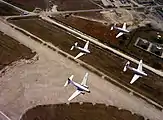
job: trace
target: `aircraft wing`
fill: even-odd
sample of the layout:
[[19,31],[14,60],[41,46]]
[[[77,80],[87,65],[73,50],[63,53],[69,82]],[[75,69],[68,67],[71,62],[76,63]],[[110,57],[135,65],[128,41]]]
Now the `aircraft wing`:
[[81,94],[81,91],[77,90],[70,96],[71,97],[67,100],[70,101],[76,97]]
[[134,83],[139,77],[142,77],[139,75],[135,74],[130,82],[130,84]]
[[124,23],[122,28],[125,29],[126,29],[126,23]]
[[123,32],[119,32],[116,37],[117,38],[124,34]]
[[86,86],[86,85],[88,78],[88,73],[86,73],[84,77],[82,83],[81,81],[81,85]]
[[143,63],[141,59],[140,61],[137,69],[141,71],[142,71],[142,69]]
[[73,59],[76,59],[80,57],[86,53],[81,52]]
[[88,49],[89,41],[87,41],[84,47],[84,49]]

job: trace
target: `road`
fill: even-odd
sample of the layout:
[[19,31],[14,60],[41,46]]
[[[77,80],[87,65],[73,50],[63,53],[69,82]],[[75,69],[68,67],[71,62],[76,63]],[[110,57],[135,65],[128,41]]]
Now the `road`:
[[20,8],[16,6],[2,0],[0,0],[0,2],[6,4],[11,7],[12,7],[21,12],[26,13],[30,13],[30,12]]
[[[99,42],[98,41],[98,40],[81,32],[77,30],[71,28],[63,25],[53,20],[48,17],[44,16],[40,16],[42,19],[47,21],[60,27],[74,34],[79,35],[79,36],[84,39],[82,39],[80,40],[86,39],[84,40],[88,40],[97,45],[110,51],[124,58],[137,64],[139,64],[139,61],[121,52],[110,47]],[[163,72],[155,69],[145,64],[143,64],[143,67],[157,74],[158,75],[163,77]]]
[[[74,81],[79,82],[82,80],[83,76],[88,70],[84,68],[72,61],[43,45],[35,41],[29,37],[14,29],[8,25],[1,21],[0,22],[0,31],[4,32],[6,35],[10,36],[30,48],[34,51],[36,51],[40,59],[34,63],[30,64],[26,64],[26,62],[22,61],[15,63],[15,65],[10,67],[5,74],[5,75],[0,78],[0,84],[1,84],[0,88],[1,92],[0,97],[0,108],[13,120],[18,120],[19,118],[27,109],[40,104],[52,104],[63,103],[67,102],[68,97],[74,92],[74,87],[62,88],[67,78],[72,74],[74,74]],[[75,102],[79,102],[81,101],[97,103],[103,103],[116,106],[122,109],[126,109],[132,111],[132,113],[136,113],[144,116],[149,119],[154,120],[162,120],[163,116],[162,112],[157,109],[152,105],[149,104],[143,100],[129,94],[125,91],[101,78],[95,74],[89,71],[89,75],[88,86],[90,87],[91,93],[83,96],[82,95],[72,101]]]
[[105,8],[101,5],[92,0],[89,0],[90,2],[103,9]]
[[4,17],[6,21],[9,19],[15,19],[13,18],[20,19],[24,19],[22,18],[26,19],[24,18],[34,17],[38,17],[40,15],[36,14],[32,13],[34,14],[23,15],[19,15],[11,16],[6,16]]
[[[83,10],[79,10],[69,11],[64,11],[50,12],[52,11],[46,12],[48,15],[64,14],[76,13],[87,12],[93,12],[104,11],[108,11],[114,9],[118,9],[118,8],[114,8],[113,6],[113,8],[109,8],[97,9]],[[134,7],[120,7],[120,8],[129,9],[136,9],[134,10],[139,9],[150,8],[154,8],[163,7],[163,5],[155,5],[153,6],[148,6]]]
[[[22,9],[16,6],[6,2],[2,0],[0,0],[0,2],[4,3],[18,10],[19,11],[24,12],[22,13],[26,13],[29,15],[26,15],[22,16],[24,15],[20,16],[21,15],[15,16],[8,16],[7,15],[6,20],[10,18],[20,18],[18,17],[22,18],[25,17],[23,18],[27,17],[32,16],[30,17],[34,16],[38,16],[43,14],[44,13],[45,13],[50,16],[58,14],[67,14],[74,13],[89,12],[95,12],[102,11],[106,11],[114,9],[117,9],[115,8],[106,8],[96,9],[82,10],[67,11],[62,11],[50,12],[52,11],[37,13],[29,12],[29,11]],[[133,9],[137,9],[141,8],[139,9],[145,8],[149,8],[147,7],[152,8],[163,7],[163,5],[156,5],[152,6],[147,6],[133,7],[122,7],[126,9],[132,8]]]
[[[103,8],[99,9],[96,9],[82,10],[66,11],[62,11],[52,12],[51,11],[47,12],[45,12],[49,15],[64,14],[74,13],[85,12],[92,12],[105,11],[113,9],[117,9],[113,7],[114,8],[104,8],[101,6]],[[30,12],[21,8],[18,7],[9,3],[4,1],[5,0],[0,0],[0,2],[1,2],[10,6],[21,12],[30,14],[34,15],[33,14],[37,15],[36,14],[37,13]],[[122,8],[129,9],[130,8],[134,9],[138,9],[141,8],[139,9],[145,8],[149,8],[147,7],[152,8],[154,8],[163,7],[163,5],[158,5],[160,4],[156,5],[150,6],[145,6],[131,7],[124,7]],[[37,14],[38,15],[39,15],[41,14]]]
[[0,120],[11,120],[8,116],[1,111],[0,112]]

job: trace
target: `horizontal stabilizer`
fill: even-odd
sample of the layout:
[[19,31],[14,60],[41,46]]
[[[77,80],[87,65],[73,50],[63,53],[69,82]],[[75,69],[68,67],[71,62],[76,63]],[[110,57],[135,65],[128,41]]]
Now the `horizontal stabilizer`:
[[78,42],[75,42],[75,46],[79,45],[78,44]]
[[125,72],[127,69],[126,65],[123,70]]
[[68,84],[69,84],[68,79],[64,85],[65,88]]
[[114,24],[111,28],[110,30],[112,30],[116,27],[116,23],[114,23]]
[[73,50],[74,48],[74,46],[72,46],[70,50]]
[[72,80],[74,76],[75,75],[71,75],[68,79],[64,85],[65,88],[68,84],[70,84],[70,83]]
[[110,30],[113,30],[113,26],[112,26]]
[[128,61],[125,65],[123,71],[125,72],[126,71],[128,66],[129,66],[130,62]]
[[75,46],[76,48],[78,44],[78,42],[75,42],[75,43],[71,48],[70,50],[73,50]]

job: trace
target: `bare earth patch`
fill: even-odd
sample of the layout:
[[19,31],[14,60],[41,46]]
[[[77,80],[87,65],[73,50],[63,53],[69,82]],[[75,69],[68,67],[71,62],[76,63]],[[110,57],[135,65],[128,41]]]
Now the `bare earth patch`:
[[0,16],[5,16],[18,15],[20,14],[20,12],[9,6],[5,4],[0,2]]
[[136,114],[132,114],[130,111],[122,109],[118,109],[117,107],[113,106],[107,106],[104,104],[97,104],[93,105],[92,103],[84,103],[80,105],[79,103],[71,103],[70,105],[66,104],[47,105],[40,105],[33,108],[27,110],[26,113],[23,114],[20,120],[63,120],[67,119],[80,120],[116,120],[114,119],[119,120],[144,120],[144,117],[141,116]]
[[21,59],[25,59],[27,60],[32,58],[36,53],[37,52],[32,52],[32,50],[21,44],[17,41],[4,34],[1,31],[0,34],[0,70],[4,68],[6,66],[10,65],[12,62],[17,61]]

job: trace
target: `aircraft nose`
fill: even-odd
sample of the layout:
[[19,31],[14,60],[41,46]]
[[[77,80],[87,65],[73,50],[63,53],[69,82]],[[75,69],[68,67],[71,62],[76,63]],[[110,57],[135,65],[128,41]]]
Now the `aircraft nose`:
[[90,93],[90,91],[87,92]]

